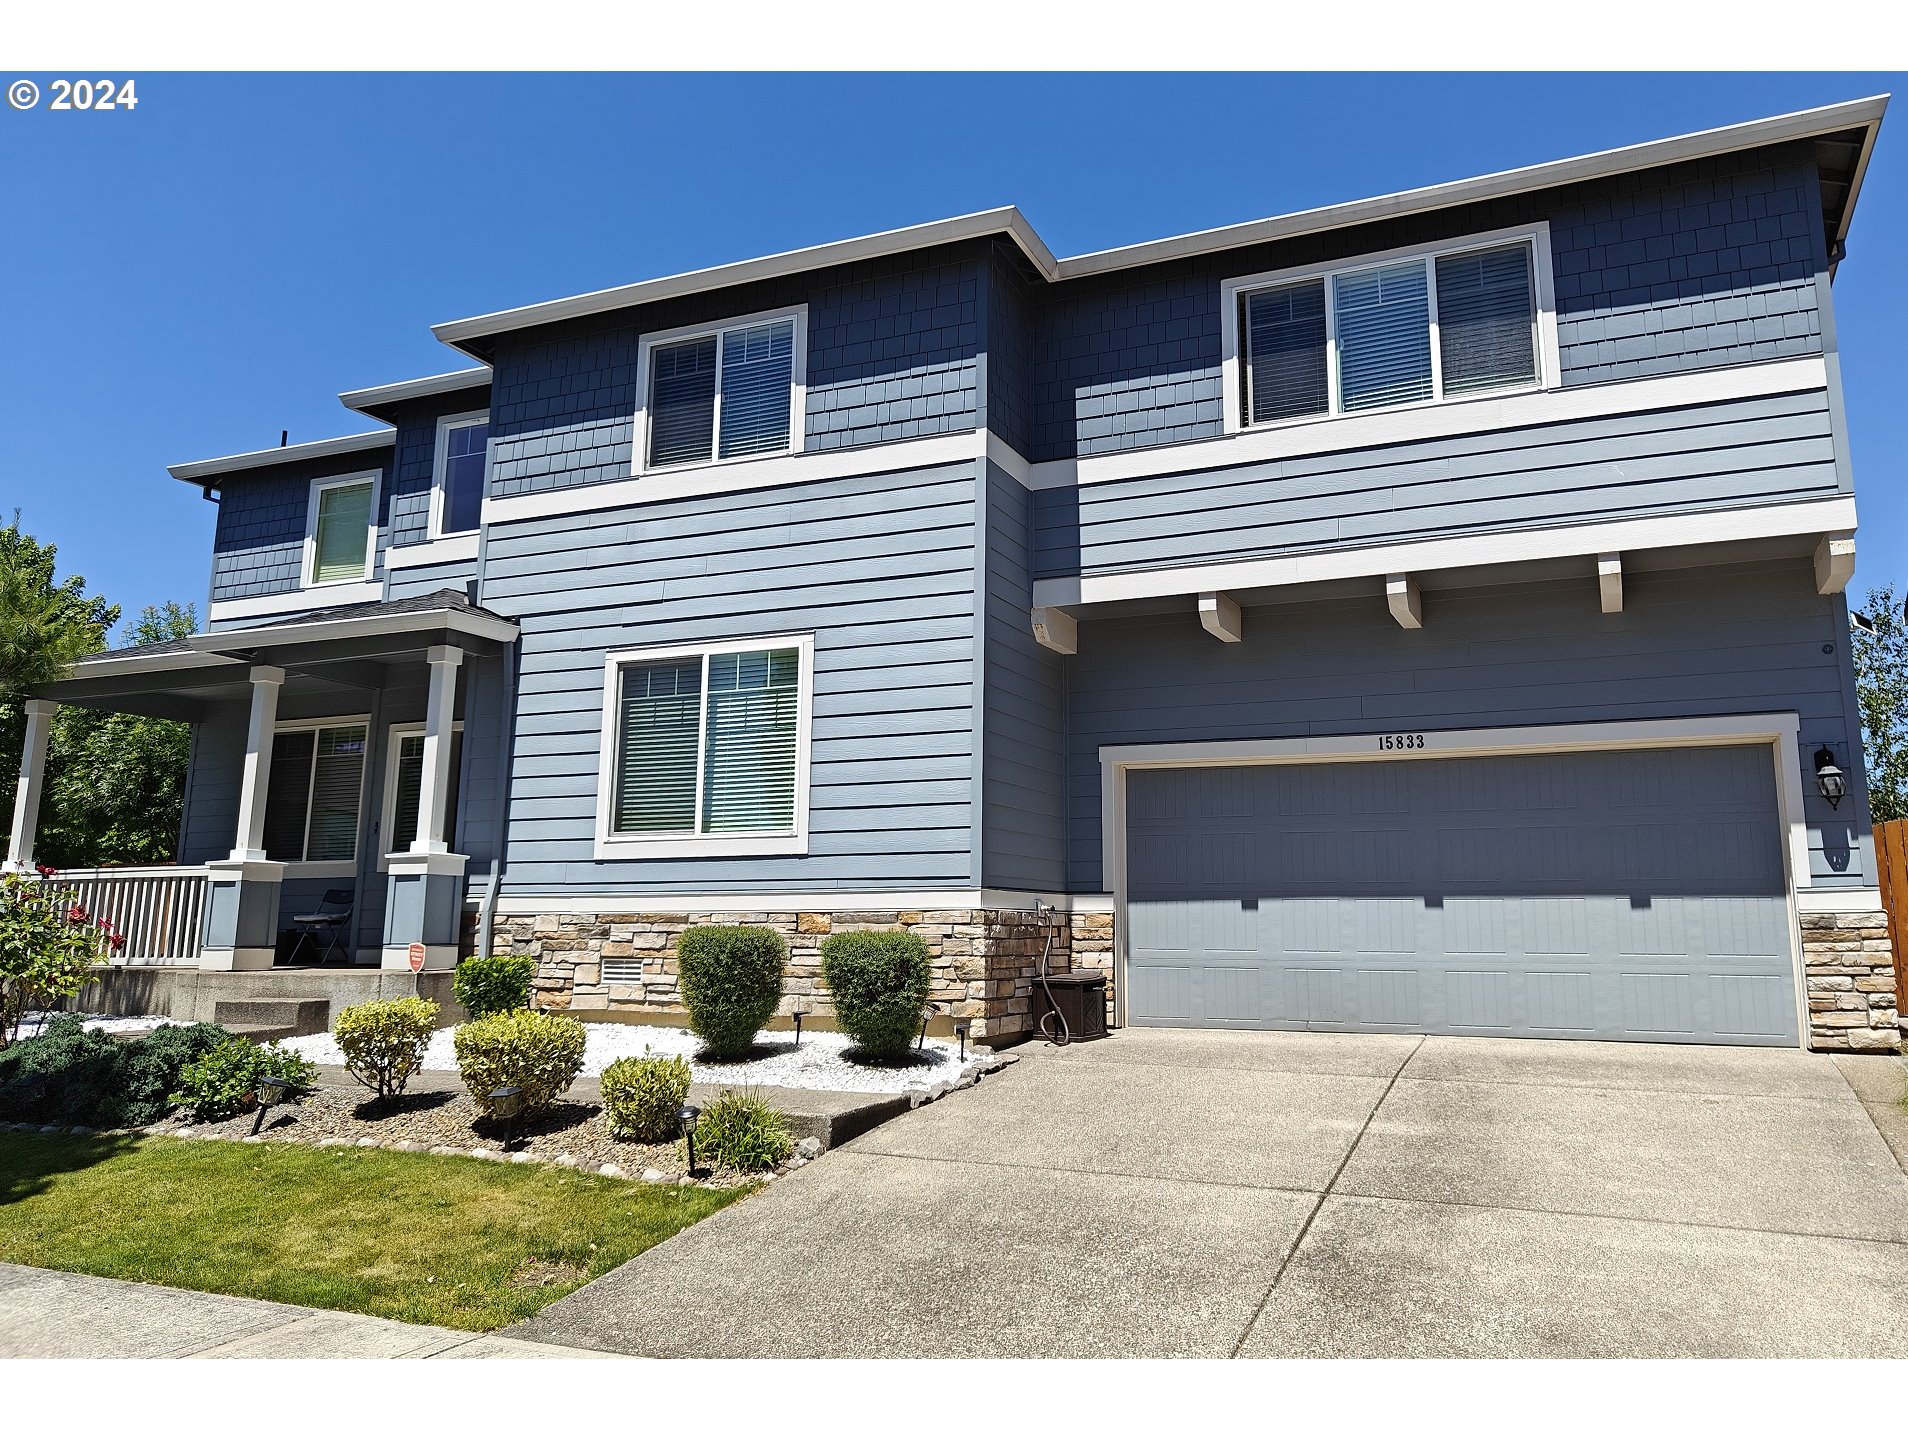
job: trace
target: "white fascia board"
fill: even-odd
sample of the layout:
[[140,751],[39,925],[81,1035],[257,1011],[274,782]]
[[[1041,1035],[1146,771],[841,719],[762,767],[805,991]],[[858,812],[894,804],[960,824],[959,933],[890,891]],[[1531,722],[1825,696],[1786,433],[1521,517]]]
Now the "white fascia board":
[[1017,208],[1009,206],[684,273],[433,325],[432,334],[453,347],[486,336],[712,290],[998,234],[1010,236],[1036,268],[1050,280],[1057,276],[1057,261]]
[[386,569],[402,569],[474,561],[479,551],[480,533],[474,531],[435,538],[426,541],[390,546],[385,550]]
[[1886,94],[1411,190],[1062,259],[1059,268],[1062,280],[1184,258],[1591,180],[1701,158],[1879,124],[1890,98]]
[[513,623],[481,613],[456,609],[367,615],[333,620],[304,622],[292,625],[239,628],[188,637],[195,649],[210,651],[243,650],[263,645],[274,647],[328,640],[418,632],[443,631],[508,643],[516,639],[519,628]]
[[167,470],[174,479],[202,484],[213,477],[279,464],[375,450],[394,445],[395,428],[377,432],[352,435],[169,466]]
[[1855,527],[1855,499],[1846,496],[1829,499],[1496,532],[1410,542],[1324,550],[1205,565],[1042,579],[1034,584],[1033,605],[1067,606],[1153,597],[1196,595],[1213,589],[1234,591],[1434,570],[1599,555],[1605,553],[1851,530]]
[[76,663],[51,689],[68,689],[78,682],[109,679],[132,675],[142,675],[243,664],[223,655],[197,650],[175,650],[161,653],[141,655],[133,652]]
[[361,411],[405,401],[488,386],[493,375],[488,365],[341,393],[338,400],[350,410]]
[[351,581],[316,587],[300,587],[263,596],[212,601],[207,621],[245,620],[262,616],[303,614],[308,611],[379,601],[383,598],[384,584],[381,580]]

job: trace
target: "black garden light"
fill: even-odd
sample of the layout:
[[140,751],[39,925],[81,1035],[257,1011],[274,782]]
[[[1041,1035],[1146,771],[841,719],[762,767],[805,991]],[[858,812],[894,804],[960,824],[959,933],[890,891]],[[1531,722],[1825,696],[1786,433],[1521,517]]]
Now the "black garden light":
[[282,1103],[291,1090],[291,1085],[287,1080],[266,1074],[260,1078],[256,1091],[257,1111],[251,1133],[253,1137],[259,1133],[263,1118],[267,1110]]
[[956,1020],[953,1027],[959,1041],[960,1062],[964,1063],[966,1059],[966,1044],[971,1028],[971,1021],[966,1019]]
[[792,1021],[795,1035],[795,1047],[799,1048],[801,1040],[803,1018],[806,1016],[807,1009],[798,1006],[792,1010],[790,1017]]
[[709,1176],[710,1170],[697,1168],[694,1138],[694,1130],[701,1111],[697,1105],[685,1105],[678,1116],[687,1144],[688,1174],[691,1178],[700,1178]]
[[930,1004],[924,1008],[922,1019],[920,1034],[917,1040],[917,1053],[921,1052],[924,1048],[925,1039],[931,1017],[934,1011],[934,1006]]
[[1828,802],[1832,809],[1837,807],[1848,789],[1845,773],[1835,765],[1833,751],[1825,744],[1813,755],[1817,785],[1822,797]]
[[493,1090],[487,1097],[491,1117],[504,1125],[505,1133],[502,1144],[503,1150],[508,1152],[516,1136],[517,1123],[523,1111],[524,1099],[522,1090],[515,1086],[506,1086]]

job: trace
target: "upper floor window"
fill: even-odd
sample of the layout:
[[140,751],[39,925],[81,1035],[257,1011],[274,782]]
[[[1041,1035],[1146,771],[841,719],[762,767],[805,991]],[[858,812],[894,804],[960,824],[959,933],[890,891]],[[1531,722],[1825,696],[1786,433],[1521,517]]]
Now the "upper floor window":
[[796,636],[612,654],[606,668],[603,771],[599,791],[599,857],[621,854],[650,858],[665,854],[801,853],[806,847],[808,737],[813,637]]
[[638,470],[708,463],[791,451],[798,447],[805,377],[805,309],[756,316],[720,328],[655,334],[643,341],[639,363],[644,405],[639,416]]
[[431,537],[435,537],[478,530],[480,524],[485,485],[489,414],[480,412],[443,417],[438,423],[433,492],[431,500]]
[[378,473],[359,473],[319,480],[312,484],[307,527],[305,581],[310,585],[368,579],[375,559]]
[[1304,418],[1368,411],[1503,390],[1541,386],[1556,370],[1549,293],[1547,229],[1540,229],[1379,256],[1379,260],[1335,265],[1229,281],[1224,287],[1227,304],[1228,430]]
[[367,737],[367,723],[359,721],[293,723],[277,726],[273,740],[265,817],[265,851],[270,859],[292,863],[348,864],[356,859]]

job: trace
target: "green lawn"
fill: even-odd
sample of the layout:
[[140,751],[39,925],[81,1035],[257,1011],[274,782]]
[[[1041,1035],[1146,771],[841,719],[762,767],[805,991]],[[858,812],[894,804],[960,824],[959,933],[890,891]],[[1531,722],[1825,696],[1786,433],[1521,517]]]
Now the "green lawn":
[[495,1329],[519,1319],[736,1199],[743,1190],[648,1186],[555,1168],[488,1163],[460,1157],[284,1144],[201,1143],[163,1138],[89,1138],[0,1132],[0,1261],[272,1300],[476,1331]]

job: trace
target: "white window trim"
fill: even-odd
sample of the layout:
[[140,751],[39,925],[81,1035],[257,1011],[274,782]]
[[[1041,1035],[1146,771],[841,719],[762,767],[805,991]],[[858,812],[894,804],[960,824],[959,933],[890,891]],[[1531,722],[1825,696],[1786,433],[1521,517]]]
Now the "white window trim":
[[[437,422],[433,462],[433,475],[430,493],[427,533],[429,540],[475,538],[482,525],[480,502],[479,526],[466,531],[446,533],[442,526],[447,501],[446,490],[449,434],[453,429],[490,422],[489,409],[440,416]],[[486,488],[491,448],[487,439],[484,455],[484,473]]]
[[[303,589],[318,589],[354,584],[363,585],[371,580],[375,571],[379,505],[381,497],[382,470],[369,470],[312,480],[310,487],[301,579]],[[370,516],[367,525],[364,569],[361,574],[320,582],[316,578],[317,540],[320,503],[323,493],[337,487],[361,485],[367,482],[371,485]]]
[[[807,305],[803,304],[643,335],[639,346],[636,379],[637,399],[631,467],[632,477],[653,473],[678,473],[788,457],[802,450],[805,432]],[[648,462],[650,374],[653,348],[784,320],[793,320],[789,445],[783,451],[722,458],[716,455],[720,444],[720,342],[718,346],[718,388],[709,460],[650,466]]]
[[[813,693],[814,639],[812,632],[618,650],[605,656],[595,842],[595,857],[601,859],[705,858],[765,855],[802,855],[808,852],[810,757]],[[702,740],[706,739],[706,657],[734,652],[793,647],[798,650],[798,696],[793,827],[790,833],[740,835],[669,832],[654,834],[613,833],[612,825],[615,791],[617,712],[621,668],[629,664],[694,656],[704,658],[703,714],[697,761],[697,820],[701,819]]]
[[[285,861],[285,878],[355,878],[358,873],[358,861],[363,849],[364,783],[370,772],[371,719],[369,715],[344,714],[335,716],[282,721],[274,723],[274,749],[278,735],[291,732],[360,725],[365,726],[366,756],[361,768],[353,854],[348,860]],[[315,757],[308,772],[304,822],[304,838],[308,843],[311,805],[311,785],[315,780]]]
[[[395,799],[400,746],[404,737],[426,734],[426,722],[397,722],[386,728],[386,744],[379,818],[377,825],[378,869],[387,870],[390,854],[405,852],[388,850],[389,836],[395,816]],[[452,722],[451,734],[461,734],[465,728],[462,720]],[[446,834],[447,844],[455,845],[454,829]]]
[[[1553,389],[1561,378],[1548,221],[1535,224],[1224,280],[1221,285],[1223,418],[1226,435],[1370,417],[1375,414],[1443,406]],[[1520,241],[1530,243],[1535,310],[1537,380],[1453,396],[1443,396],[1434,260]],[[1347,412],[1340,410],[1334,278],[1408,260],[1420,260],[1427,267],[1430,347],[1434,394],[1430,399]],[[1249,425],[1242,414],[1245,371],[1242,336],[1239,330],[1239,305],[1243,294],[1315,279],[1323,280],[1326,309],[1326,357],[1328,411]]]

